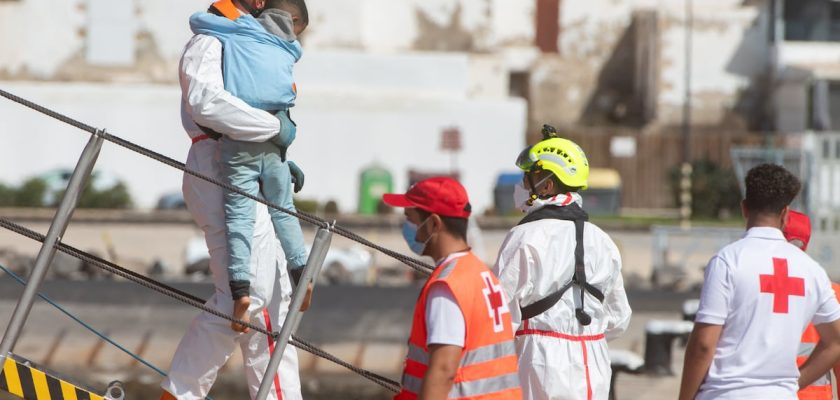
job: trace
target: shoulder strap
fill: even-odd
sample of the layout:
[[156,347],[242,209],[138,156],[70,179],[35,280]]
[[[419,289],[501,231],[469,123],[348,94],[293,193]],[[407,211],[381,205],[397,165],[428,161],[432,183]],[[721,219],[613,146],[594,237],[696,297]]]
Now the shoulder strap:
[[573,282],[569,282],[559,290],[527,306],[520,308],[522,321],[527,320],[537,316],[545,312],[559,302],[565,293],[573,284]]
[[543,313],[555,305],[569,289],[574,285],[581,287],[580,306],[576,308],[576,317],[582,325],[586,326],[591,323],[591,317],[584,310],[584,304],[585,292],[588,292],[601,302],[605,299],[601,291],[586,281],[584,258],[583,236],[585,223],[588,219],[588,214],[578,205],[573,203],[567,206],[557,206],[549,205],[531,213],[520,221],[519,225],[544,219],[556,219],[572,221],[575,225],[576,240],[575,253],[575,270],[572,280],[557,291],[534,303],[520,309],[523,320],[530,319]]
[[574,221],[579,219],[588,222],[589,216],[577,203],[573,203],[566,206],[547,205],[535,211],[530,213],[521,220],[517,225],[523,225],[528,223],[546,219],[557,219],[561,220]]

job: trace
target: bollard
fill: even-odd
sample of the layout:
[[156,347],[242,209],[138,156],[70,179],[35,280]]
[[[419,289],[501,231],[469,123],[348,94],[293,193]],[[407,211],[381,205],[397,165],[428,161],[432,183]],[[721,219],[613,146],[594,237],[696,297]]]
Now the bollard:
[[106,395],[105,400],[125,400],[125,393],[123,385],[120,381],[112,381],[108,386],[106,390]]
[[638,374],[642,372],[644,368],[644,360],[639,356],[631,351],[610,349],[609,351],[612,373],[610,383],[610,388],[608,396],[608,400],[617,400],[617,395],[616,384],[619,373],[623,373]]
[[686,341],[693,328],[693,322],[675,320],[671,321],[653,320],[646,325],[646,338],[644,362],[645,369],[648,374],[660,376],[674,375],[671,365],[672,361],[672,352],[674,340],[678,338],[682,338]]
[[690,299],[685,301],[684,302],[682,307],[683,313],[683,320],[693,322],[699,309],[700,299]]

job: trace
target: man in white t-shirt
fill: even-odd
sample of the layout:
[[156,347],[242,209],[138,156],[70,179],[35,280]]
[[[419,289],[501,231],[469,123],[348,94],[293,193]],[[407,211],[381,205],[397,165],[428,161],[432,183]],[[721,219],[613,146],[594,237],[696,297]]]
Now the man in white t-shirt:
[[[800,190],[800,181],[778,165],[762,164],[750,170],[746,178],[746,197],[742,202],[742,210],[747,222],[747,232],[744,238],[725,247],[712,258],[706,269],[700,305],[686,352],[679,400],[700,399],[797,399],[797,391],[826,373],[840,357],[840,308],[824,269],[798,248],[786,241],[781,230],[786,223],[790,204]],[[801,335],[810,322],[814,323],[822,340],[807,361],[797,371],[796,358]]]

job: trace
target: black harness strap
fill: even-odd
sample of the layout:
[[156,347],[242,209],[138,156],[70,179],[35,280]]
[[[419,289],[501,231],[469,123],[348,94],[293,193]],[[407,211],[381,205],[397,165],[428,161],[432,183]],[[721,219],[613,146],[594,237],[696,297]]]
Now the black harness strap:
[[222,135],[222,134],[215,131],[209,128],[203,126],[196,123],[196,126],[210,138],[210,139],[217,140],[221,139]]
[[556,219],[570,221],[575,224],[576,237],[575,256],[575,269],[572,280],[557,291],[532,304],[521,308],[522,319],[527,320],[543,313],[555,305],[572,286],[576,285],[581,288],[580,306],[575,309],[576,317],[581,324],[587,327],[591,322],[591,317],[584,310],[584,304],[585,292],[588,292],[601,302],[605,299],[601,291],[586,281],[584,258],[583,236],[585,223],[588,219],[588,215],[578,204],[574,203],[567,206],[560,206],[548,205],[528,215],[520,221],[519,225],[545,219]]

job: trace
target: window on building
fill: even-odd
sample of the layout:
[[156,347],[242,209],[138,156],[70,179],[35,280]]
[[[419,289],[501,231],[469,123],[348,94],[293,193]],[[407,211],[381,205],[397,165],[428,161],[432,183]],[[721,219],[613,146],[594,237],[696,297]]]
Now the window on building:
[[[810,118],[808,128],[815,131],[835,131],[840,129],[840,81],[817,80],[810,86],[810,98],[809,102]],[[824,146],[823,153],[823,158],[831,158],[830,148]],[[836,157],[840,157],[839,153]]]
[[511,97],[519,97],[525,99],[526,101],[530,99],[530,73],[526,72],[511,72],[509,78],[509,93]]
[[785,40],[798,41],[840,41],[840,1],[834,0],[784,0],[784,32]]
[[835,142],[835,159],[836,159],[840,160],[840,140],[839,140]]
[[830,158],[830,150],[831,148],[830,143],[828,139],[824,139],[822,145],[822,159],[826,159]]

